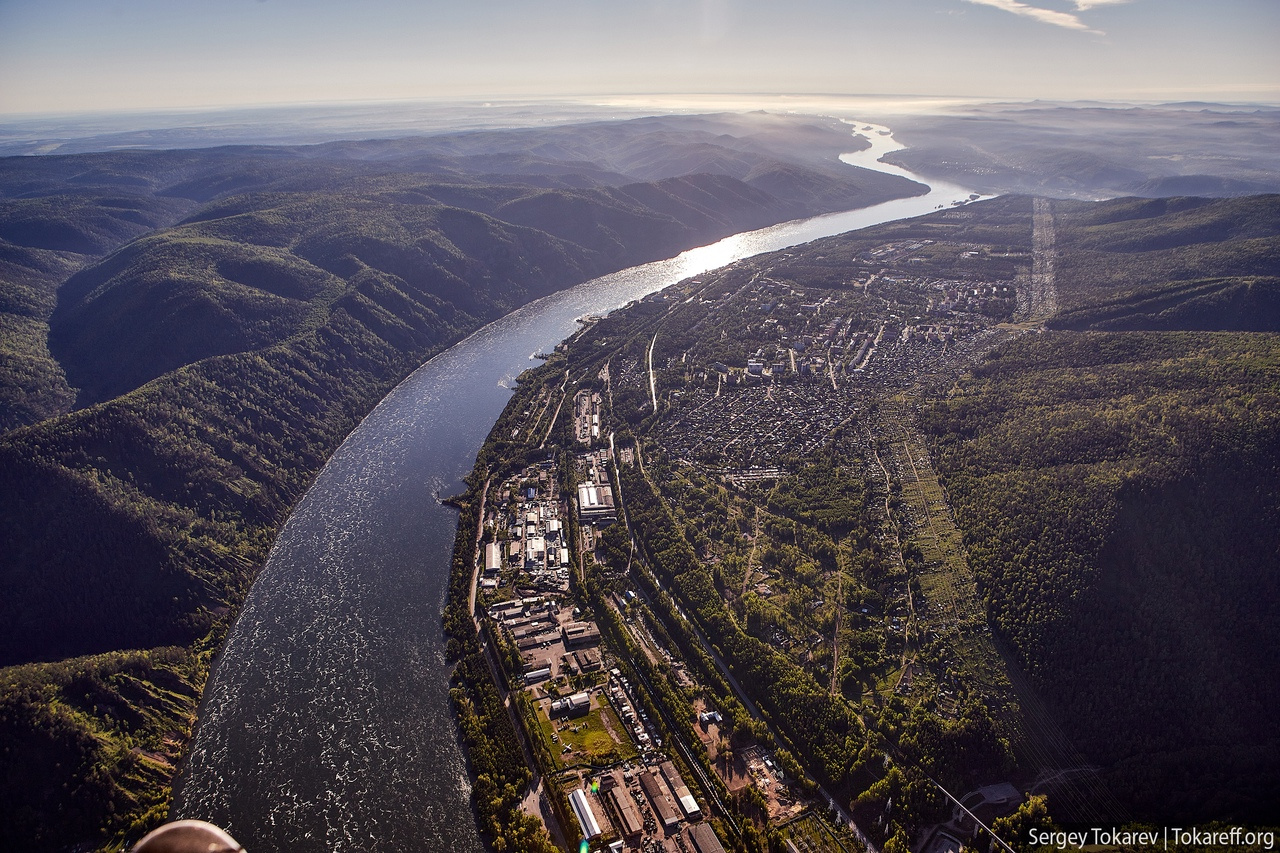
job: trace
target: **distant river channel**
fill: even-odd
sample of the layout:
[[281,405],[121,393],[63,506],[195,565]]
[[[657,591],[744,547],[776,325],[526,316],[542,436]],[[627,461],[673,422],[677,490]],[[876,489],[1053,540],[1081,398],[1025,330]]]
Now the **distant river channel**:
[[[576,331],[576,318],[608,312],[678,281],[747,257],[859,228],[924,214],[970,197],[964,188],[935,182],[927,195],[742,233],[669,259],[622,270],[532,303],[488,325],[426,363],[389,394],[359,425],[327,463],[280,533],[217,662],[200,709],[198,732],[177,786],[174,816],[208,819],[227,829],[251,852],[440,851],[467,853],[483,851],[471,811],[469,782],[450,704],[441,623],[457,517],[436,498],[456,492],[533,353],[546,352]],[[842,157],[845,162],[926,181],[876,160],[898,146],[883,127],[852,125],[872,142],[872,148]]]

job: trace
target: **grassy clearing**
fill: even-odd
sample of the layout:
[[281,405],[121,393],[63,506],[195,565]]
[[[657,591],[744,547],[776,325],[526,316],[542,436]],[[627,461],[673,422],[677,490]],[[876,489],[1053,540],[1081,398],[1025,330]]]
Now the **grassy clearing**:
[[[634,759],[638,755],[624,725],[610,706],[592,709],[586,716],[551,721],[544,710],[539,709],[538,716],[544,738],[560,769],[582,764],[602,765]],[[567,746],[571,751],[565,752]]]
[[[1020,703],[1007,673],[1007,665],[995,645],[973,574],[965,554],[962,537],[953,519],[946,496],[920,434],[914,429],[906,429],[887,448],[902,481],[901,497],[906,514],[912,519],[907,541],[920,550],[924,566],[917,576],[924,601],[916,601],[913,622],[908,628],[909,635],[917,638],[929,633],[944,638],[953,649],[970,682],[979,685],[1003,731],[1017,750],[1026,733]],[[914,678],[921,688],[927,685],[920,680],[924,672],[917,671]],[[902,425],[910,423],[904,412],[898,419]],[[922,696],[932,692],[917,689],[915,695]]]

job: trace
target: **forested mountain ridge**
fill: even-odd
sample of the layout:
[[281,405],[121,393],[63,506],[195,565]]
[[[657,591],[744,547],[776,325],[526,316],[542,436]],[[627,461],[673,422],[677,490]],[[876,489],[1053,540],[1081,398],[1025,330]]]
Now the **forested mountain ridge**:
[[[109,399],[159,375],[205,357],[264,348],[317,325],[337,306],[360,315],[370,308],[352,294],[376,304],[390,299],[385,289],[410,290],[436,318],[418,317],[417,322],[469,323],[507,311],[529,299],[619,267],[671,253],[727,230],[764,224],[778,214],[775,200],[727,179],[700,175],[614,189],[558,190],[505,187],[510,198],[493,206],[493,215],[438,202],[420,181],[395,178],[363,183],[341,192],[293,193],[231,198],[179,226],[129,244],[106,260],[71,277],[60,291],[60,305],[51,318],[51,346],[80,393],[80,405]],[[439,194],[488,206],[493,187],[442,186]],[[383,305],[396,315],[406,305]]]
[[1113,330],[1172,329],[1274,331],[1280,328],[1280,195],[1266,195],[1226,200],[1183,198],[1147,200],[1133,199],[1113,201],[1093,207],[1055,201],[1058,217],[1058,241],[1064,252],[1057,262],[1057,288],[1063,311],[1049,321],[1049,328]]
[[[401,156],[369,158],[376,143],[351,143],[340,156],[309,149],[242,148],[5,159],[0,165],[0,250],[5,370],[0,378],[5,434],[0,440],[0,662],[5,668],[0,711],[6,746],[4,845],[13,849],[58,849],[78,843],[116,844],[164,814],[174,766],[185,746],[210,657],[292,506],[345,435],[409,371],[453,341],[529,300],[604,273],[772,222],[924,191],[918,184],[846,168],[814,204],[781,197],[726,173],[670,174],[692,142],[669,129],[648,148],[672,161],[642,181],[587,162],[544,156],[506,157],[516,177],[475,174],[499,162],[492,155],[424,154],[434,143],[400,141]],[[758,149],[733,156],[764,173],[778,159]],[[813,165],[782,159],[794,179],[816,180]],[[827,128],[828,144],[854,147],[843,128]],[[31,778],[10,762],[16,758],[49,771]]]
[[[791,218],[859,206],[925,191],[921,184],[840,164],[838,153],[867,145],[837,121],[796,117],[727,115],[640,120],[538,130],[448,134],[434,137],[346,142],[307,146],[239,146],[183,151],[125,151],[59,156],[6,158],[0,171],[0,325],[0,428],[8,429],[65,411],[75,397],[45,343],[45,325],[56,304],[58,286],[73,272],[129,241],[193,215],[203,221],[214,215],[200,205],[254,207],[265,193],[295,194],[293,206],[247,222],[253,237],[233,236],[232,242],[269,240],[282,215],[314,220],[323,192],[329,205],[344,209],[354,196],[367,194],[403,205],[448,205],[484,214],[510,225],[559,229],[555,236],[577,243],[605,269],[631,264],[741,230]],[[204,273],[193,276],[197,284],[226,284]],[[220,288],[212,302],[223,304],[237,297]],[[234,323],[220,331],[234,339],[239,331]]]
[[1011,343],[923,418],[994,624],[1039,685],[1084,754],[1102,766],[1138,812],[1152,817],[1272,820],[1280,783],[1279,746],[1264,710],[1280,700],[1272,650],[1280,643],[1275,529],[1280,528],[1280,456],[1280,345],[1274,335],[1133,332],[1129,333],[1052,333]]
[[1147,819],[1276,821],[1280,790],[1280,747],[1264,709],[1276,706],[1280,681],[1271,650],[1280,645],[1280,554],[1275,533],[1280,524],[1280,316],[1276,312],[1280,267],[1280,199],[1264,196],[1230,200],[1120,200],[1094,205],[1056,202],[1059,300],[1066,310],[1047,322],[1052,331],[1022,337],[1001,347],[922,416],[993,625],[1054,708],[1063,728],[1133,810]]

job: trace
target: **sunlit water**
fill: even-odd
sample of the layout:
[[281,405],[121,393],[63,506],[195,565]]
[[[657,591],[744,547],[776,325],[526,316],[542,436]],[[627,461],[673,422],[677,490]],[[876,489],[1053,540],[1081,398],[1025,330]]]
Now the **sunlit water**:
[[[511,381],[530,365],[529,354],[548,350],[575,331],[580,315],[601,314],[685,278],[740,259],[842,232],[925,213],[968,197],[968,190],[936,182],[928,195],[766,228],[591,281],[527,306],[483,328],[422,366],[378,405],[328,462],[281,532],[218,661],[202,704],[199,728],[178,787],[175,814],[215,821],[252,851],[481,851],[471,810],[467,774],[450,709],[441,622],[457,516],[435,499],[456,489],[510,395]],[[841,159],[914,177],[874,161],[899,145],[872,129],[873,148]]]

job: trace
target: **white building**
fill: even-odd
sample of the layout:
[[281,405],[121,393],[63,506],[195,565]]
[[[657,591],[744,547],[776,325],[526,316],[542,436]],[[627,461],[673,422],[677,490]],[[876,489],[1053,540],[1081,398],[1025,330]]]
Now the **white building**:
[[500,571],[502,564],[502,546],[496,542],[491,542],[486,544],[485,549],[485,574],[495,574]]
[[584,837],[589,840],[601,834],[600,828],[586,795],[584,789],[577,789],[570,794],[569,800],[583,831]]

